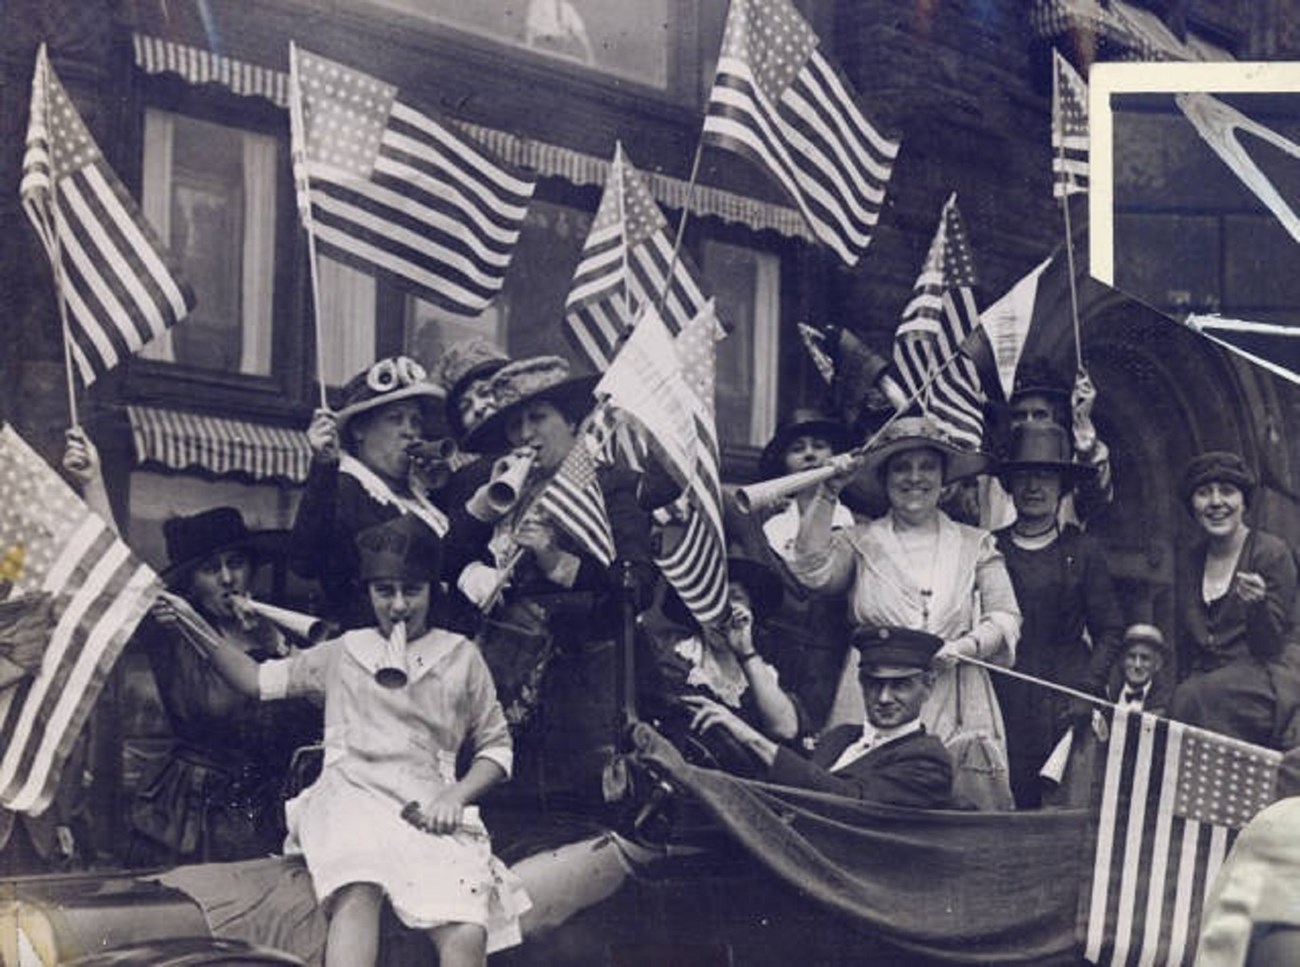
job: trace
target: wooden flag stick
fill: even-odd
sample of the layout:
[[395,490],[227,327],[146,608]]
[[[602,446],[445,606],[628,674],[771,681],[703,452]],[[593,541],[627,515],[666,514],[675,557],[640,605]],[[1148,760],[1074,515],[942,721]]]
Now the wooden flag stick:
[[311,211],[310,184],[306,154],[305,130],[298,70],[298,54],[296,44],[290,41],[290,111],[292,152],[297,203],[307,237],[315,353],[320,409],[328,409],[325,374],[318,260],[314,227]]
[[657,301],[657,309],[662,317],[668,292],[672,284],[681,246],[683,241],[686,224],[690,214],[699,172],[704,144],[702,132],[700,137],[697,141],[681,215],[676,233],[670,261],[663,285]]
[[617,179],[616,187],[620,227],[622,274],[623,318],[630,327],[632,321],[630,285],[629,257],[625,199],[625,184],[626,158],[620,138],[616,143],[616,153],[614,162],[611,168],[610,176]]

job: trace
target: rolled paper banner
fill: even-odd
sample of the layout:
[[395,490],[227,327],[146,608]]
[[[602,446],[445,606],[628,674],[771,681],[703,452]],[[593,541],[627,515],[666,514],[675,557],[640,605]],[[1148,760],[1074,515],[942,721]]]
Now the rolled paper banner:
[[408,682],[408,676],[405,670],[406,664],[405,654],[407,642],[406,626],[404,622],[395,622],[388,638],[384,651],[384,664],[374,672],[375,680],[383,687],[393,689],[402,687]]

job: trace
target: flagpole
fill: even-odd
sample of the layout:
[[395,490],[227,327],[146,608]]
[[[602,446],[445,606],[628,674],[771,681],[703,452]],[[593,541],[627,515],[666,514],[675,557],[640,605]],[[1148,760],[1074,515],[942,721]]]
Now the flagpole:
[[622,274],[623,313],[626,326],[632,325],[631,311],[630,276],[626,213],[625,208],[625,171],[626,161],[622,146],[621,139],[616,139],[616,153],[610,176],[617,178],[616,189],[620,226]]
[[667,273],[657,303],[657,310],[662,316],[668,292],[672,284],[687,221],[689,217],[698,178],[704,144],[702,128],[695,151],[689,176],[682,212],[677,229]]
[[325,377],[318,260],[314,227],[311,211],[310,182],[306,154],[305,133],[298,68],[298,54],[296,44],[290,41],[290,112],[293,164],[298,207],[307,236],[314,339],[320,409],[328,409]]

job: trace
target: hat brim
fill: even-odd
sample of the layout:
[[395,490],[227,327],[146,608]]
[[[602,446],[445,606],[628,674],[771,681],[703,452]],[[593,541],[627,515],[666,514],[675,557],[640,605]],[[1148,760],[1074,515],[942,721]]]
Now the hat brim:
[[859,677],[895,680],[907,679],[923,674],[931,669],[917,667],[913,665],[905,665],[889,663],[871,664],[859,665]]
[[414,398],[429,402],[433,412],[437,414],[436,403],[443,400],[443,391],[433,384],[423,381],[342,408],[336,412],[336,421],[340,434],[351,419],[358,415],[398,401]]
[[1025,471],[1056,472],[1072,485],[1094,477],[1098,472],[1098,468],[1092,465],[1072,462],[1050,461],[1007,461],[999,464],[995,470],[999,480],[1005,484],[1011,474]]
[[961,449],[949,443],[926,436],[919,435],[895,438],[867,452],[859,474],[867,474],[874,478],[894,455],[914,449],[930,449],[942,453],[944,460],[943,483],[948,483],[985,472],[991,464],[991,457],[982,451]]
[[589,403],[588,410],[594,408],[596,401],[592,393],[602,377],[598,374],[590,374],[567,379],[523,396],[498,410],[465,434],[464,441],[467,451],[489,454],[498,453],[508,449],[509,445],[506,435],[506,428],[511,419],[528,406],[538,402],[548,402],[564,408],[566,404],[586,398]]
[[830,419],[824,420],[814,420],[779,429],[761,452],[758,464],[760,475],[766,479],[785,474],[783,459],[785,450],[792,441],[802,436],[818,436],[827,438],[836,454],[848,448],[851,437],[850,429],[843,423]]
[[193,556],[178,562],[171,562],[159,572],[159,576],[171,591],[182,590],[192,570],[211,556],[235,549],[244,549],[253,560],[253,565],[255,569],[284,553],[290,532],[282,529],[270,530],[250,531],[244,538],[222,544],[201,555]]
[[508,359],[502,358],[486,359],[472,367],[466,372],[446,391],[444,403],[448,425],[458,436],[464,436],[465,430],[458,406],[458,400],[474,382],[489,378],[509,363]]

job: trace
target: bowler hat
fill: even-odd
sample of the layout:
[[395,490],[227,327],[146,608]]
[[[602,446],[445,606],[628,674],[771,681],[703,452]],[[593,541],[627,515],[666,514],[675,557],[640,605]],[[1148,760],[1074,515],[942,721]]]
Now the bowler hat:
[[778,428],[761,453],[758,465],[759,474],[764,479],[771,479],[785,474],[784,459],[785,450],[797,437],[808,436],[824,438],[836,454],[850,446],[850,429],[841,421],[816,408],[795,408]]
[[580,403],[587,403],[587,410],[594,406],[593,391],[600,379],[599,375],[569,376],[569,361],[557,356],[539,356],[514,361],[504,366],[493,375],[491,387],[498,408],[494,413],[467,433],[464,440],[467,450],[483,453],[498,453],[508,448],[505,432],[510,421],[526,407],[537,402],[550,402],[570,415],[570,407]]
[[919,671],[925,671],[931,668],[934,656],[944,644],[943,639],[929,632],[897,626],[860,625],[852,631],[851,643],[860,653],[860,674],[871,677],[894,678],[909,677]]
[[428,582],[432,583],[438,580],[441,563],[441,540],[426,526],[412,515],[406,514],[358,532],[355,539],[360,559],[359,575],[362,581],[386,580]]
[[1202,485],[1212,482],[1221,482],[1231,484],[1241,490],[1248,503],[1257,484],[1256,478],[1240,455],[1229,451],[1208,451],[1192,459],[1184,472],[1181,491],[1184,504],[1189,506],[1193,494]]
[[1073,459],[1072,446],[1066,430],[1055,423],[1043,422],[1033,422],[1017,427],[1013,432],[1010,457],[999,463],[997,470],[998,476],[1004,483],[1011,474],[1018,471],[1053,471],[1059,473],[1066,483],[1072,485],[1087,477],[1095,475],[1096,469],[1093,465],[1076,463]]
[[186,582],[193,568],[219,552],[238,549],[243,550],[256,561],[264,557],[283,540],[283,532],[253,531],[248,528],[239,510],[230,506],[220,506],[193,515],[174,517],[163,522],[163,531],[169,562],[162,576],[171,588],[179,588]]
[[429,380],[423,366],[406,356],[383,358],[353,377],[344,387],[342,405],[336,415],[340,435],[349,420],[362,413],[401,400],[413,398],[423,404],[429,404],[443,396],[442,388]]
[[1033,357],[1020,360],[1016,368],[1010,400],[1014,401],[1027,395],[1042,395],[1050,397],[1064,397],[1068,399],[1073,389],[1072,382],[1059,371],[1048,359],[1041,357]]
[[438,381],[444,390],[446,397],[445,402],[448,424],[457,436],[462,436],[466,431],[459,409],[459,400],[472,383],[490,378],[510,362],[510,358],[494,344],[481,337],[473,337],[454,343],[446,349],[438,365]]
[[1123,634],[1123,644],[1126,649],[1131,644],[1143,643],[1163,654],[1168,652],[1168,645],[1160,628],[1154,625],[1146,623],[1136,623],[1129,626]]

